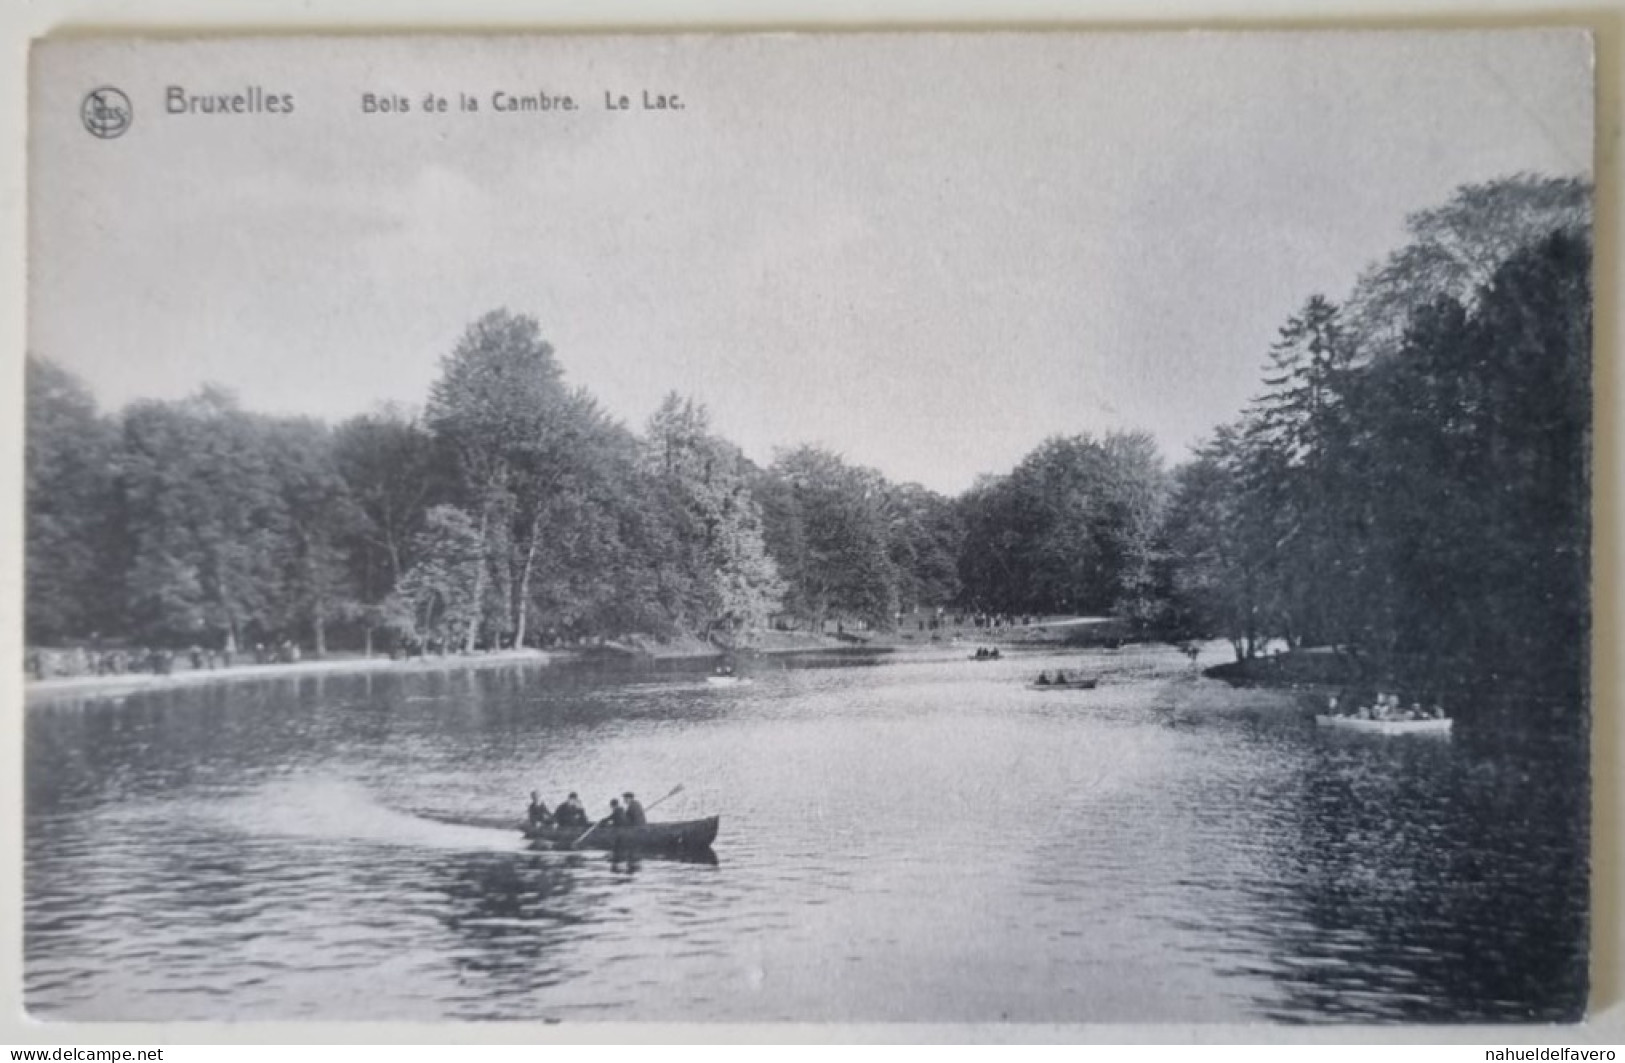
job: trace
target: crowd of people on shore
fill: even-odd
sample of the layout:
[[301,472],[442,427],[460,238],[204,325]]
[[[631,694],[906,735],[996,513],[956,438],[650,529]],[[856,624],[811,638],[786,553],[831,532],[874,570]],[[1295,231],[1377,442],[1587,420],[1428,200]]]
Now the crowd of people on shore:
[[[920,632],[945,630],[951,628],[970,627],[974,629],[993,630],[1030,626],[1040,619],[1034,615],[1015,615],[1000,613],[949,614],[939,609],[937,615],[924,618],[914,617],[915,629]],[[908,619],[907,614],[898,614],[898,630],[906,630]]]
[[647,821],[643,806],[630,791],[610,800],[609,814],[593,823],[576,792],[570,792],[565,800],[551,811],[541,799],[538,791],[531,791],[526,823],[532,828],[583,828],[644,826]]
[[1409,721],[1445,718],[1445,712],[1437,701],[1424,708],[1420,700],[1413,700],[1409,707],[1402,705],[1400,697],[1396,694],[1377,692],[1373,701],[1367,702],[1363,698],[1351,697],[1343,699],[1336,694],[1328,696],[1327,715],[1379,721]]

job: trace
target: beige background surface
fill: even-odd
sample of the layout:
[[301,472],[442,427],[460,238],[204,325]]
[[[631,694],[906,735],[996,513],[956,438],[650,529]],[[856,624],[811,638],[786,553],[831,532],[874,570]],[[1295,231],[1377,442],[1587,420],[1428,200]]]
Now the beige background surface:
[[[16,150],[0,155],[0,280],[10,312],[0,317],[0,577],[0,648],[7,662],[0,694],[0,877],[0,1042],[152,1044],[219,1041],[274,1042],[625,1040],[953,1040],[1418,1042],[1567,1044],[1625,1040],[1625,961],[1621,900],[1625,856],[1621,849],[1622,678],[1619,666],[1621,478],[1619,295],[1621,226],[1618,158],[1625,0],[1583,10],[1558,4],[1248,3],[1226,0],[1148,5],[1118,2],[993,4],[983,0],[895,4],[881,17],[855,2],[746,4],[687,0],[679,7],[628,2],[517,4],[335,0],[314,5],[242,1],[227,9],[201,0],[132,3],[59,1],[6,7],[0,18],[0,135]],[[249,32],[296,33],[732,30],[804,30],[1042,28],[1182,29],[1555,25],[1589,27],[1598,35],[1597,246],[1599,335],[1596,356],[1595,652],[1593,989],[1592,1020],[1580,1029],[1474,1028],[1057,1027],[602,1027],[399,1025],[42,1026],[23,1019],[20,1002],[21,850],[21,635],[20,394],[24,335],[24,121],[27,42],[36,37],[127,32],[168,36]]]

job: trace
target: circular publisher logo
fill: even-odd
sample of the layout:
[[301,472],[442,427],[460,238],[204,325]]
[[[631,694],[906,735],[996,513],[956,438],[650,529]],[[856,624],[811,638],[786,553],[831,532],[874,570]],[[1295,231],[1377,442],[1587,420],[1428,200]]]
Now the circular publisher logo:
[[133,109],[129,98],[119,89],[109,86],[93,89],[85,98],[81,108],[81,116],[86,129],[93,135],[101,139],[112,139],[121,136],[130,126],[133,120]]

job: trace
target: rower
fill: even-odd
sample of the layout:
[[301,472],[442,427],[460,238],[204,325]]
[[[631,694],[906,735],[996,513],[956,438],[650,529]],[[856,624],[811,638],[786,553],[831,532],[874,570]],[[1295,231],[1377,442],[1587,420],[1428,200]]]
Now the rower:
[[620,827],[627,825],[626,814],[618,798],[612,798],[610,802],[610,814],[604,819],[599,822],[599,826]]
[[647,822],[643,806],[636,799],[633,793],[629,791],[624,794],[625,802],[625,817],[627,826],[643,826]]
[[1036,686],[1048,686],[1051,682],[1046,672],[1041,672],[1036,681]]
[[528,809],[528,819],[531,826],[536,827],[552,825],[555,821],[553,817],[549,812],[546,805],[540,800],[538,791],[532,790],[530,796],[530,803]]

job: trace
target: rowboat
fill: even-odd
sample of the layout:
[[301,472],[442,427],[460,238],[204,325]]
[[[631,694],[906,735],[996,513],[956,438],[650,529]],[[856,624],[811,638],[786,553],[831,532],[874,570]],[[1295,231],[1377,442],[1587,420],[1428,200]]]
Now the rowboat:
[[1026,684],[1026,689],[1041,692],[1063,692],[1071,690],[1088,690],[1095,689],[1099,682],[1097,678],[1085,678],[1083,679],[1069,680],[1065,683],[1056,683],[1042,684],[1032,683]]
[[720,816],[713,816],[705,819],[618,827],[604,826],[589,830],[585,827],[567,827],[527,825],[522,829],[525,836],[533,841],[549,843],[559,848],[563,848],[671,850],[695,850],[708,848],[717,836]]
[[1417,720],[1377,720],[1340,716],[1316,715],[1315,719],[1319,726],[1384,735],[1429,734],[1450,735],[1453,721],[1449,718],[1433,718]]
[[712,675],[706,677],[706,681],[710,686],[727,687],[748,685],[752,682],[748,678],[729,675]]

